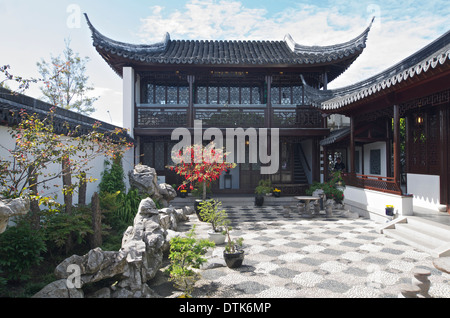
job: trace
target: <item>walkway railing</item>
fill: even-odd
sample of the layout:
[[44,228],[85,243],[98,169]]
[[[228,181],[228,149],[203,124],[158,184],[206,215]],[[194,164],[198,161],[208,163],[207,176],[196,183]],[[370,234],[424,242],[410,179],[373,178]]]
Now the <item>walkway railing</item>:
[[[229,127],[251,127],[260,128],[264,127],[283,128],[323,128],[323,119],[318,109],[307,105],[273,105],[270,109],[264,104],[237,105],[227,106],[223,106],[215,104],[207,105],[203,105],[195,104],[192,110],[192,115],[194,120],[202,120],[203,126],[208,127],[228,128]],[[189,127],[188,118],[189,107],[186,105],[137,104],[136,109],[136,126],[140,128],[179,127]],[[271,119],[269,124],[269,115]]]
[[394,177],[386,177],[369,175],[355,174],[346,173],[342,175],[344,181],[346,185],[367,189],[388,193],[399,195],[402,195],[402,191],[398,183],[396,183]]

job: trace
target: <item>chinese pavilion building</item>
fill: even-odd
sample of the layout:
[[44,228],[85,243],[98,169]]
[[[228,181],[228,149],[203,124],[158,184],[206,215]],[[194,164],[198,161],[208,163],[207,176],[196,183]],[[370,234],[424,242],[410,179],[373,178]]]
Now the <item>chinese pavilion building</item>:
[[[156,169],[158,176],[164,176],[166,183],[173,184],[179,182],[176,175],[165,167],[171,164],[171,150],[176,141],[171,140],[172,130],[181,127],[193,130],[195,121],[201,120],[203,129],[214,127],[221,129],[225,135],[226,128],[279,128],[279,171],[271,176],[272,183],[281,188],[284,194],[297,194],[314,181],[321,181],[320,141],[330,133],[326,120],[319,108],[313,106],[311,98],[305,92],[306,87],[326,92],[327,84],[343,73],[364,50],[370,26],[354,39],[344,43],[328,46],[306,46],[297,44],[289,34],[281,41],[173,40],[167,33],[161,42],[147,45],[132,44],[115,41],[101,34],[90,22],[86,15],[87,22],[92,33],[93,45],[107,63],[123,80],[123,123],[135,140],[137,160]],[[262,177],[260,172],[261,162],[239,164],[220,179],[214,190],[221,193],[254,193],[254,188]]]
[[[331,132],[330,136],[320,142],[327,161],[324,171],[325,179],[329,170],[329,162],[333,162],[336,153],[343,154],[347,167],[345,198],[346,203],[354,209],[384,216],[384,205],[394,205],[400,215],[415,215],[419,211],[425,209],[450,213],[450,78],[450,30],[443,35],[420,50],[384,71],[361,82],[335,90],[321,91],[311,87],[306,87],[309,96],[314,100],[313,104],[320,108],[324,114],[339,114],[350,118],[350,126]],[[448,215],[444,214],[440,217],[448,220]]]

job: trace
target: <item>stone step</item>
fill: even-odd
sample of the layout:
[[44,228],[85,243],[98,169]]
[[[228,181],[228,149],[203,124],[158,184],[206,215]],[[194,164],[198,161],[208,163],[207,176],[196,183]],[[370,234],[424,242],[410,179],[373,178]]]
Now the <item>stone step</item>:
[[450,256],[450,227],[442,224],[421,218],[408,216],[394,220],[383,226],[380,232],[428,253],[435,257]]
[[437,246],[442,245],[450,241],[450,226],[448,230],[440,226],[440,223],[433,222],[426,220],[420,220],[413,217],[407,217],[407,223],[399,223],[396,225],[396,229],[417,236],[417,238],[429,243]]

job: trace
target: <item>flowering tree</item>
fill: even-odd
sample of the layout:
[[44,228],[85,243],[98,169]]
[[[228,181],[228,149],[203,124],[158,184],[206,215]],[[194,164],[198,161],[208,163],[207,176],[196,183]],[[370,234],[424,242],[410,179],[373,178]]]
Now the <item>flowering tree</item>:
[[[40,118],[37,114],[27,114],[24,110],[19,113],[20,121],[18,125],[10,129],[10,134],[16,141],[14,149],[8,149],[0,144],[9,154],[10,158],[0,159],[0,181],[1,193],[4,197],[13,198],[27,196],[41,204],[48,204],[54,201],[56,195],[37,193],[38,186],[42,186],[45,191],[49,189],[48,183],[54,179],[71,176],[78,180],[65,185],[62,189],[63,194],[71,194],[83,182],[92,182],[96,180],[91,177],[85,179],[85,174],[90,168],[90,162],[97,157],[102,156],[114,157],[122,154],[132,146],[122,135],[123,129],[118,129],[105,133],[99,131],[100,123],[95,123],[87,135],[79,132],[79,126],[72,128],[65,122],[66,134],[60,135],[55,132],[54,115],[56,108],[52,108],[44,119]],[[58,165],[64,169],[49,169],[51,165]]]
[[170,169],[186,179],[178,189],[185,189],[186,185],[190,184],[190,189],[193,189],[193,182],[199,182],[203,184],[203,190],[202,199],[206,200],[206,186],[211,182],[217,180],[224,171],[236,167],[236,163],[228,163],[224,161],[225,155],[226,155],[223,148],[216,148],[214,143],[210,143],[207,147],[199,144],[189,146],[179,151],[172,152],[172,159],[176,164],[173,166],[169,166]]
[[[53,203],[56,195],[43,195],[38,192],[38,185],[48,190],[48,183],[53,180],[59,178],[67,180],[73,176],[79,181],[73,182],[65,182],[62,191],[65,196],[69,196],[81,184],[95,181],[95,178],[85,178],[86,172],[90,169],[89,163],[98,156],[107,156],[111,157],[120,156],[134,145],[124,138],[125,130],[117,128],[113,131],[103,133],[99,131],[101,124],[97,121],[87,134],[80,133],[80,126],[72,128],[65,122],[64,127],[67,132],[63,135],[56,134],[54,118],[56,111],[56,106],[50,110],[45,118],[36,114],[28,114],[23,110],[19,112],[19,124],[10,128],[10,134],[16,140],[15,149],[7,149],[4,145],[0,144],[2,148],[6,149],[11,158],[0,158],[0,194],[7,198],[16,198],[22,196],[30,196],[37,205]],[[0,87],[4,86],[9,82],[15,82],[18,86],[15,91],[6,91],[12,94],[22,93],[29,88],[32,83],[43,83],[49,88],[51,80],[56,80],[60,74],[65,74],[72,63],[68,62],[61,65],[55,65],[54,75],[45,79],[25,78],[11,74],[9,65],[0,66],[0,73],[3,77],[0,81]],[[60,165],[63,169],[55,171],[47,169],[53,164]]]

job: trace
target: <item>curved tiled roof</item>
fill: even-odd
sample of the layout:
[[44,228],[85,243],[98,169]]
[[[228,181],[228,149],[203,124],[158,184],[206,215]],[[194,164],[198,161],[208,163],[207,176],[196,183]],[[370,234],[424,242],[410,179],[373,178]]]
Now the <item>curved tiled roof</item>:
[[294,42],[291,36],[287,35],[283,41],[227,41],[205,40],[171,40],[168,32],[161,42],[148,45],[129,44],[112,40],[98,32],[91,23],[85,13],[86,20],[92,33],[93,44],[99,51],[143,63],[154,64],[195,64],[254,65],[297,65],[330,64],[348,61],[341,69],[345,70],[363,51],[371,25],[360,35],[354,39],[345,43],[328,46],[303,46]]
[[400,62],[386,70],[364,81],[342,88],[326,92],[317,91],[309,87],[308,90],[315,98],[317,106],[320,106],[323,110],[328,111],[336,110],[388,89],[394,88],[401,83],[407,80],[412,79],[419,75],[424,74],[442,65],[446,64],[450,65],[450,31],[449,31],[427,46]]

